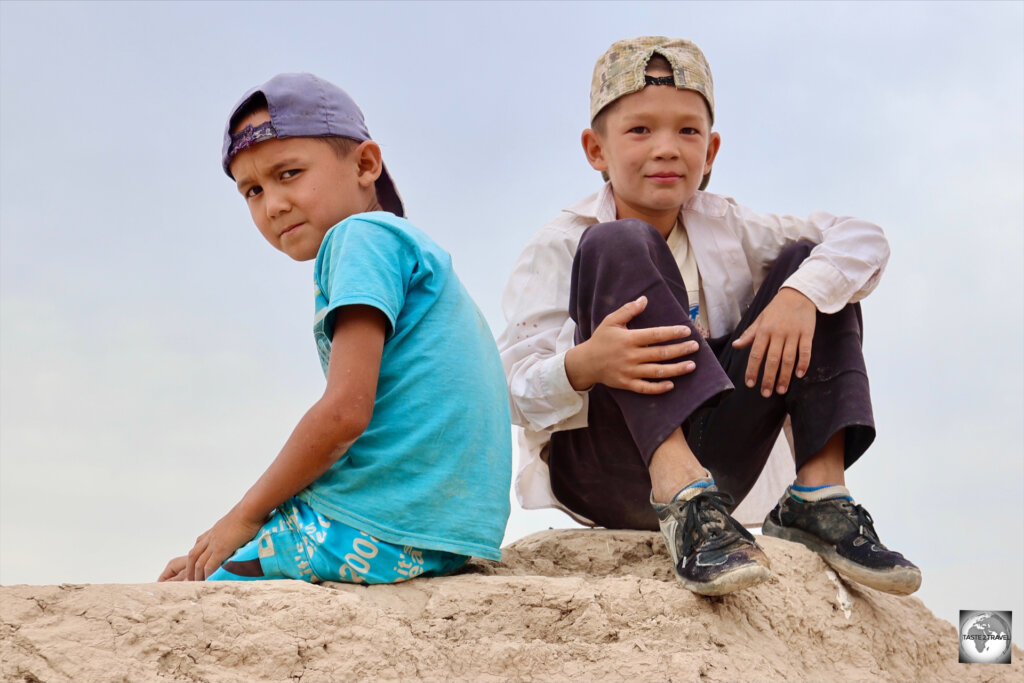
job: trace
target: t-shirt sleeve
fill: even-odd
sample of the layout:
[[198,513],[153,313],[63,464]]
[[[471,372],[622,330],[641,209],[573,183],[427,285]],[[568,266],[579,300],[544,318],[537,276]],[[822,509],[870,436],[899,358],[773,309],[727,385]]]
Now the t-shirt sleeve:
[[324,329],[328,335],[332,334],[338,308],[349,305],[369,305],[382,311],[388,320],[387,339],[393,334],[399,314],[405,304],[406,293],[416,259],[412,245],[400,235],[385,227],[369,221],[353,220],[340,225],[326,235],[318,266],[319,286],[328,302]]

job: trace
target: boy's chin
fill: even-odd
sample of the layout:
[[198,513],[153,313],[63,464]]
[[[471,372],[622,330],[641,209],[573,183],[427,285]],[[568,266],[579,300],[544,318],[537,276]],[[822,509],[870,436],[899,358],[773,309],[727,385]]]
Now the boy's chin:
[[677,197],[667,198],[662,201],[646,201],[638,202],[634,205],[651,214],[661,214],[673,212],[678,212],[690,199],[691,196],[684,197]]
[[[680,188],[666,188],[662,191],[656,191],[652,193],[645,193],[641,196],[625,197],[616,192],[616,197],[638,208],[655,213],[661,213],[674,210],[678,210],[688,202],[696,193],[696,188],[681,191]],[[615,192],[614,185],[611,189]]]
[[294,261],[299,262],[311,261],[316,258],[318,249],[314,251],[301,249],[280,249],[280,251]]

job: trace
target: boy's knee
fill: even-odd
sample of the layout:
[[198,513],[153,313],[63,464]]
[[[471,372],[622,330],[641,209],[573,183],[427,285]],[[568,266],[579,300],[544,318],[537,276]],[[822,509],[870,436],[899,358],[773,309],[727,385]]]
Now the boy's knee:
[[648,251],[651,245],[660,242],[664,243],[664,239],[653,225],[638,219],[623,219],[609,222],[594,224],[585,230],[579,243],[578,252],[585,256],[590,253],[613,254],[627,255],[639,250]]

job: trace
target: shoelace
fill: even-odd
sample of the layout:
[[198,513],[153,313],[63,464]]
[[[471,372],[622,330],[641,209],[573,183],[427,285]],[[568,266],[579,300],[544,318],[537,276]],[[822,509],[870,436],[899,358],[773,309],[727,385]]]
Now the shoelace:
[[[718,549],[730,545],[740,536],[753,543],[753,536],[738,522],[728,514],[727,508],[733,504],[733,498],[726,492],[704,490],[687,501],[678,501],[671,504],[673,508],[672,513],[677,517],[682,517],[682,521],[677,530],[677,539],[682,541],[681,558],[686,558],[690,556],[696,545],[694,541],[698,531],[703,531],[706,538],[706,542],[699,547],[701,551]],[[717,526],[708,526],[712,522],[722,523],[724,528]]]
[[858,533],[880,547],[884,547],[880,540],[876,531],[873,526],[873,519],[866,509],[856,503],[844,501],[841,506],[848,515],[858,526]]

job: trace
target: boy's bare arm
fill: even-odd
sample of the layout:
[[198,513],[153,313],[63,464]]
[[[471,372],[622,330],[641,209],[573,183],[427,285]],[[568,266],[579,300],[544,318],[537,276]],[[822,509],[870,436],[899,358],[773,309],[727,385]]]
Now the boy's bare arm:
[[158,580],[188,579],[203,580],[215,571],[234,551],[253,538],[272,510],[313,482],[337,461],[366,428],[372,415],[386,328],[386,318],[378,309],[367,306],[347,306],[339,309],[335,325],[325,393],[301,419],[279,454],[260,478],[231,510],[209,530],[200,536],[186,557],[172,559]]
[[578,392],[588,389],[597,383],[645,394],[660,394],[671,390],[674,385],[668,378],[685,375],[696,369],[692,360],[663,363],[698,351],[697,341],[683,341],[669,345],[651,346],[658,343],[682,339],[690,335],[690,329],[682,325],[629,330],[626,324],[646,308],[647,298],[641,297],[626,304],[606,317],[588,340],[570,349],[565,355],[565,371],[570,383]]
[[809,367],[817,310],[813,302],[800,292],[790,287],[782,287],[764,310],[733,344],[735,348],[751,347],[744,380],[748,387],[754,387],[762,363],[764,368],[761,386],[762,396],[769,397],[774,389],[780,394],[786,393],[795,369],[795,377],[802,378]]

